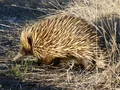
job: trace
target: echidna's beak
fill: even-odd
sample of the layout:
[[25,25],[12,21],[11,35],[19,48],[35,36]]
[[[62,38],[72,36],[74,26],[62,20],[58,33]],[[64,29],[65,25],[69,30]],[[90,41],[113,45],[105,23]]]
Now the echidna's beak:
[[20,54],[22,53],[18,53],[13,59],[13,61],[15,61],[24,55]]

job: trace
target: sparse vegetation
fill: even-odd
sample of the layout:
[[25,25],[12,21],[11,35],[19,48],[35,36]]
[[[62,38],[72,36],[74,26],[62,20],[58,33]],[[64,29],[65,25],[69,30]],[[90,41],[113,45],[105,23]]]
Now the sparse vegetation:
[[17,65],[13,68],[12,68],[8,74],[9,75],[14,77],[15,76],[21,76],[21,73],[19,68],[21,67],[18,65]]
[[[42,9],[40,9],[41,7],[39,6],[41,2],[38,3],[33,5],[33,1],[35,3],[39,1],[35,0],[31,0],[32,4],[26,0],[19,1],[21,0],[19,0],[15,2],[12,0],[8,2],[8,0],[1,0],[0,2],[1,8],[6,10],[9,9],[11,13],[2,11],[0,10],[2,13],[0,16],[0,74],[0,89],[3,88],[6,90],[8,89],[15,90],[69,90],[119,90],[120,88],[120,1],[118,0],[77,0],[72,2],[67,5],[66,9],[60,8],[61,10],[54,8],[54,10],[53,11],[53,6],[52,4],[52,8],[47,6],[42,7]],[[55,11],[59,12],[68,13],[74,15],[74,16],[83,18],[98,29],[104,37],[105,41],[105,46],[103,47],[106,47],[107,51],[104,55],[106,58],[104,59],[106,66],[104,69],[99,69],[97,66],[94,70],[88,71],[77,68],[65,67],[64,65],[60,65],[55,67],[47,65],[45,67],[44,65],[38,66],[33,58],[29,57],[24,57],[26,58],[25,62],[16,64],[9,62],[16,54],[18,50],[19,39],[20,33],[21,32],[19,28],[23,26],[28,20],[35,20],[44,16],[44,15],[49,14],[55,12]],[[64,7],[57,3],[54,7]],[[22,14],[18,13],[16,13],[18,9],[19,10],[20,10]],[[98,63],[101,67],[102,64],[99,61]],[[45,13],[40,14],[42,10]],[[46,13],[47,10],[49,10],[49,13]],[[103,59],[102,55],[100,55],[102,60]],[[26,14],[25,13],[29,12],[29,14],[24,15]],[[17,7],[18,8],[13,8],[13,7]],[[37,10],[38,12],[35,11]]]

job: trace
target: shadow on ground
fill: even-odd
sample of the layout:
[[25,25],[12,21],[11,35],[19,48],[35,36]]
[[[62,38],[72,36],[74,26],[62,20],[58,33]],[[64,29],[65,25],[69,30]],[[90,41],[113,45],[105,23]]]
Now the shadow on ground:
[[39,18],[44,15],[48,14],[53,13],[57,10],[59,9],[63,9],[64,8],[64,4],[65,6],[69,0],[52,0],[54,1],[50,0],[44,0],[46,1],[40,0],[29,0],[31,1],[24,0],[26,1],[22,0],[24,1],[19,0],[15,1],[17,0],[2,0],[0,3],[0,29],[6,29],[10,28],[10,29],[14,27],[19,27],[21,25],[25,24],[26,21],[31,20],[35,20]]
[[62,88],[58,88],[53,86],[49,86],[48,84],[48,86],[42,85],[40,85],[40,82],[21,82],[21,80],[13,78],[14,77],[1,76],[0,79],[0,89],[3,90],[64,90]]

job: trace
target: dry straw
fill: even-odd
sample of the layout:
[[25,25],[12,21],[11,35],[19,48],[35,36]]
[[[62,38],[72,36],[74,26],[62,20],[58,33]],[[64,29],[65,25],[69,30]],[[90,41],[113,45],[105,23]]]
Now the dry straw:
[[[120,0],[82,0],[84,1],[78,0],[74,0],[73,2],[69,4],[67,9],[64,11],[62,12],[67,13],[68,13],[73,15],[77,17],[81,17],[87,21],[95,26],[97,30],[101,32],[101,34],[104,38],[105,44],[106,50],[107,48],[107,53],[104,55],[107,56],[105,60],[107,66],[101,73],[96,66],[95,74],[89,74],[89,76],[87,76],[83,75],[84,79],[83,79],[79,77],[76,75],[73,76],[75,81],[76,81],[77,86],[80,86],[80,90],[117,90],[119,87],[120,81],[119,83],[120,77],[119,78],[120,66],[120,52],[119,54],[120,48],[120,11]],[[101,65],[100,63],[97,64]],[[101,59],[103,58],[102,56]],[[86,82],[87,81],[89,82]]]

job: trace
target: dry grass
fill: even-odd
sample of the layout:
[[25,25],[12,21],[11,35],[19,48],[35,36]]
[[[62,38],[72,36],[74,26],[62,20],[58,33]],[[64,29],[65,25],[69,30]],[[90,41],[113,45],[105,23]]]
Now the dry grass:
[[[119,84],[120,84],[119,79],[120,81],[119,72],[120,66],[119,62],[120,56],[119,57],[120,53],[119,54],[120,49],[119,45],[120,45],[120,9],[120,1],[118,0],[90,0],[85,2],[85,0],[82,3],[78,0],[79,1],[74,1],[74,5],[72,2],[68,7],[70,7],[66,9],[67,13],[74,15],[77,17],[81,17],[83,18],[90,23],[94,25],[97,29],[97,30],[101,32],[102,36],[104,36],[105,42],[105,46],[107,50],[107,54],[106,52],[105,57],[107,56],[107,58],[105,60],[107,66],[101,73],[98,69],[98,67],[97,66],[94,74],[89,74],[89,77],[88,77],[84,79],[80,79],[80,77],[75,79],[75,81],[78,81],[78,85],[82,85],[81,86],[82,89],[79,90],[85,90],[83,89],[90,90],[112,90],[116,89],[115,90],[120,87]],[[86,77],[86,76],[87,75],[83,76]],[[76,75],[75,77],[77,77]],[[87,80],[87,84],[86,82]],[[82,81],[79,81],[80,80]]]
[[[105,40],[105,46],[107,50],[107,52],[103,54],[105,55],[100,55],[103,61],[103,57],[107,67],[101,70],[97,66],[94,70],[90,71],[85,71],[87,70],[82,71],[81,69],[73,70],[71,64],[69,68],[65,68],[65,66],[51,67],[53,66],[37,66],[35,62],[31,63],[32,62],[25,62],[21,64],[15,64],[7,63],[6,66],[7,69],[12,66],[11,72],[7,73],[7,76],[18,76],[16,77],[23,81],[21,82],[17,82],[18,88],[16,89],[27,90],[25,89],[34,90],[51,90],[49,89],[56,90],[119,90],[120,88],[120,70],[119,72],[120,66],[120,52],[119,54],[120,48],[120,20],[120,1],[118,0],[83,0],[85,2],[81,2],[82,0],[74,0],[74,2],[72,2],[67,6],[66,10],[62,11],[63,13],[67,13],[83,18],[97,28],[97,30],[101,32],[101,35],[103,35]],[[17,35],[19,35],[19,32],[15,32],[18,34],[8,33],[6,34],[11,36],[4,36],[6,41],[6,39],[11,40],[16,42],[11,46],[12,50],[8,47],[6,45],[4,49],[8,48],[8,50],[6,50],[8,54],[6,55],[2,55],[5,57],[1,57],[0,60],[7,60],[12,59],[10,58],[16,54],[13,52],[18,50],[18,48],[17,44],[19,40]],[[34,61],[36,59],[30,58],[29,57],[24,59],[25,61],[29,61],[30,60]],[[4,39],[2,35],[0,40]],[[4,33],[1,29],[0,33]],[[17,37],[17,40],[14,40],[15,37]],[[17,45],[14,48],[13,45]],[[3,72],[2,68],[0,71]],[[98,63],[98,65],[100,65],[101,66],[102,65]],[[14,86],[10,88],[12,88],[15,86],[13,85]],[[2,85],[0,88],[1,89]],[[43,87],[48,87],[46,88]]]

